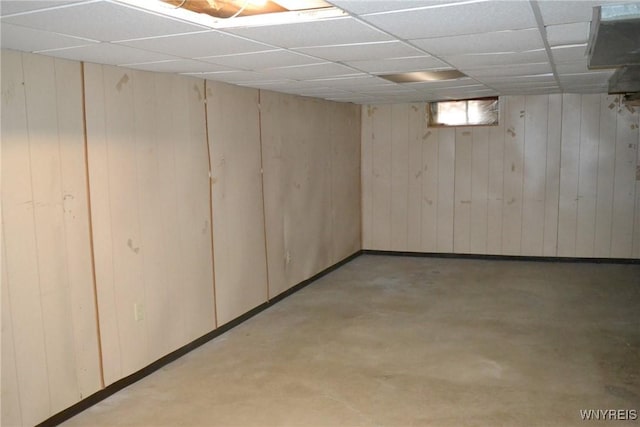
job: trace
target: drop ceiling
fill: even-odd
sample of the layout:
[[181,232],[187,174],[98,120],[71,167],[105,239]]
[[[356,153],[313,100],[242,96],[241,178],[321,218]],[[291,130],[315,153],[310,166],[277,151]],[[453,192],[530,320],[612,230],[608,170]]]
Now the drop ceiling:
[[[150,71],[177,73],[240,85],[344,102],[365,103],[414,102],[512,94],[583,93],[607,93],[609,78],[615,70],[588,70],[586,52],[593,7],[610,2],[603,1],[519,0],[506,1],[472,0],[330,0],[340,11],[334,16],[311,22],[249,26],[238,20],[238,25],[212,26],[205,20],[191,20],[184,14],[167,14],[145,8],[155,0],[96,0],[70,1],[0,0],[1,47],[76,60]],[[383,74],[457,69],[469,77],[454,80],[398,84],[379,77]]]

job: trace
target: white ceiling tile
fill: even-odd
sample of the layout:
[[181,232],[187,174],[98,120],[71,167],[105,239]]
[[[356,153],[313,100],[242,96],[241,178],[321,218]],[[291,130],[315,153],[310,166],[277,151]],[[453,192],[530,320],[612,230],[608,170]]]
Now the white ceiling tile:
[[330,3],[346,11],[359,15],[397,10],[403,10],[421,8],[442,6],[447,4],[451,4],[468,0],[404,0],[382,1],[344,0],[329,0]]
[[559,0],[554,1],[550,0],[537,1],[543,20],[545,26],[581,22],[587,22],[591,21],[593,12],[593,7],[607,2],[605,1],[595,1],[579,0],[575,1]]
[[571,62],[565,62],[556,64],[556,69],[559,74],[570,74],[583,73],[587,73],[591,70],[588,69],[587,62],[586,58],[583,60]]
[[419,56],[421,57],[398,58],[358,61],[347,61],[346,64],[363,71],[373,73],[396,73],[418,71],[438,69],[451,69],[449,65],[432,56]]
[[586,73],[574,74],[560,74],[559,79],[562,85],[581,84],[607,84],[609,79],[616,70],[611,70],[609,71],[602,71]]
[[211,57],[198,58],[199,60],[222,65],[250,70],[259,70],[269,68],[304,65],[323,62],[322,60],[299,54],[285,50],[273,50],[269,51],[241,54]]
[[539,49],[544,49],[544,45],[538,29],[528,29],[524,30],[511,30],[470,35],[413,40],[409,41],[413,44],[436,56],[449,56],[453,55],[487,53],[498,52],[520,52]]
[[537,63],[544,62],[548,60],[547,54],[545,50],[532,51],[516,53],[475,54],[453,56],[449,56],[442,58],[459,69],[469,68],[468,69],[492,66],[498,67],[515,64]]
[[551,66],[549,62],[542,62],[538,63],[531,63],[511,65],[504,65],[497,67],[473,68],[461,67],[460,70],[471,77],[496,76],[512,76],[536,74],[544,74],[552,72]]
[[97,63],[114,65],[132,63],[149,62],[179,59],[171,56],[108,43],[97,43],[91,45],[64,49],[48,50],[38,52],[43,54],[67,59]]
[[203,32],[137,40],[124,41],[119,44],[133,47],[178,56],[185,58],[197,58],[264,51],[274,50],[273,47],[217,31],[213,30]]
[[551,88],[536,88],[524,89],[520,88],[510,89],[505,89],[500,91],[500,95],[506,96],[511,95],[543,95],[550,94],[561,93],[560,88],[556,87]]
[[332,19],[312,22],[231,29],[227,30],[235,34],[281,47],[288,48],[295,48],[315,46],[323,46],[337,44],[347,44],[386,41],[391,40],[391,37],[360,22],[350,17]]
[[580,22],[578,23],[551,25],[546,27],[547,39],[550,46],[554,46],[585,43],[588,41],[589,33],[589,22]]
[[232,68],[203,62],[194,60],[181,59],[179,60],[174,60],[153,62],[130,64],[122,64],[123,67],[149,71],[177,73],[199,73],[210,72],[233,71],[235,70]]
[[359,74],[357,71],[336,63],[327,62],[327,63],[314,64],[310,65],[290,67],[276,68],[265,70],[265,74],[280,78],[303,80],[317,79],[325,77],[340,76]]
[[263,74],[250,71],[235,71],[233,72],[203,73],[185,73],[194,77],[203,78],[208,80],[221,81],[236,84],[248,85],[251,83],[258,83],[262,81],[273,81],[273,76],[268,76]]
[[42,9],[52,8],[79,2],[79,0],[6,0],[2,0],[0,3],[0,16],[4,16],[32,11]]
[[560,46],[552,47],[551,50],[554,61],[557,64],[563,62],[573,62],[583,60],[585,60],[587,56],[587,44],[580,44],[578,45],[572,45]]
[[356,91],[362,88],[381,86],[393,85],[394,83],[381,78],[364,74],[359,76],[324,79],[319,79],[311,81],[311,83],[320,84],[330,87],[339,88]]
[[468,78],[460,78],[462,79],[425,82],[408,83],[403,84],[416,90],[427,91],[450,89],[466,88],[466,90],[479,89],[487,88],[475,80]]
[[504,76],[489,76],[481,78],[478,78],[478,80],[484,83],[489,85],[500,84],[509,84],[514,83],[516,84],[524,82],[529,83],[556,83],[555,76],[551,73],[547,73],[549,74],[532,75],[512,76],[508,77]]
[[159,15],[116,3],[103,1],[97,2],[75,4],[65,7],[32,12],[3,18],[3,23],[7,22],[32,28],[79,37],[103,41],[112,41],[198,31],[203,31],[203,27]]
[[528,2],[522,1],[495,1],[493,2],[479,2],[402,12],[394,12],[364,16],[363,19],[382,29],[391,33],[402,39],[418,39],[460,35],[518,29],[535,28],[537,25],[531,8]]
[[373,60],[391,57],[405,57],[422,55],[424,53],[399,41],[382,42],[338,45],[301,48],[296,49],[297,51],[322,58],[331,61],[342,61]]
[[53,49],[58,49],[92,44],[96,42],[90,40],[72,37],[59,34],[41,31],[36,30],[7,23],[3,23],[0,26],[1,35],[0,40],[2,48],[7,48],[29,52]]

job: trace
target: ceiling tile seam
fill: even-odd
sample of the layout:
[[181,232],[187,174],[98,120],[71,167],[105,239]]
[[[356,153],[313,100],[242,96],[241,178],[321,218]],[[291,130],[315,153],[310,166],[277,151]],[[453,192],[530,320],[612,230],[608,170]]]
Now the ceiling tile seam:
[[[347,12],[352,18],[359,22],[385,34],[408,46],[417,50],[446,64],[453,69],[459,69],[439,56],[433,54],[414,44],[409,40],[403,39],[396,36],[394,34],[380,28],[373,24],[350,12]],[[500,92],[498,89],[475,78],[469,76],[470,79],[496,92]],[[470,2],[456,3],[456,5],[475,3],[479,1],[468,1]],[[423,9],[428,9],[432,7],[424,7]],[[337,61],[343,65],[347,65],[339,61]],[[378,75],[374,74],[372,75],[379,77]],[[541,51],[543,49],[537,49]]]
[[[52,34],[60,36],[72,38],[78,40],[85,41],[93,43],[101,43],[101,41],[99,40],[76,36],[68,34],[56,32],[57,31],[50,31],[31,27],[19,24],[11,23],[6,22],[2,25],[10,25],[16,27],[18,27],[29,30],[43,33]],[[11,15],[14,16],[16,15]]]
[[42,12],[47,12],[52,10],[61,9],[82,5],[100,2],[104,0],[84,0],[86,1],[81,1],[73,3],[69,3],[58,5],[50,6],[38,9],[29,10],[1,16],[0,20],[1,19],[25,15]]
[[470,4],[481,3],[487,2],[489,0],[468,0],[455,3],[449,3],[415,7],[402,9],[383,11],[367,13],[360,15],[363,16],[368,16],[391,15],[397,13],[403,13],[415,11],[444,8]]
[[[408,40],[400,38],[395,35],[372,24],[367,21],[363,20],[360,16],[352,14],[348,12],[350,16],[356,20],[361,23],[377,30],[389,36],[390,36],[404,44],[428,55],[442,62],[452,68],[458,70],[458,68],[454,66],[450,63],[439,56],[435,55],[412,43]],[[499,92],[497,89],[478,80],[469,76],[473,80],[484,86],[497,92]],[[456,3],[457,4],[477,3],[475,1],[470,1],[472,2]]]
[[546,51],[552,72],[561,91],[564,90],[561,83],[556,69],[556,65],[553,57],[551,47],[548,41],[547,35],[546,28],[544,24],[541,11],[537,0],[528,0],[532,10]]

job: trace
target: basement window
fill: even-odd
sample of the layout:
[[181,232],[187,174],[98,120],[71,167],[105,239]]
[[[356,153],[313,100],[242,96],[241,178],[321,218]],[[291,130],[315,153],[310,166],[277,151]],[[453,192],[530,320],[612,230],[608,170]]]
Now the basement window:
[[481,126],[497,126],[499,117],[499,101],[498,97],[485,98],[454,101],[444,101],[430,102],[428,110],[428,122],[431,127]]

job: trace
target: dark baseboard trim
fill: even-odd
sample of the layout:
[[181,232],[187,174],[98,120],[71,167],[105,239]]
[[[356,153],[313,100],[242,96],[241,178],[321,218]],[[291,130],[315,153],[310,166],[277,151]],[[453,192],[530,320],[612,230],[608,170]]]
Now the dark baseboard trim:
[[570,257],[531,256],[501,255],[466,254],[448,253],[418,252],[396,251],[372,250],[361,250],[362,254],[373,255],[395,256],[416,257],[443,258],[463,259],[484,260],[521,261],[546,262],[590,263],[603,264],[640,264],[640,259],[614,258],[592,258]]
[[223,334],[303,288],[361,255],[360,250],[308,279],[303,281],[282,293],[233,320],[170,353],[138,371],[113,383],[64,410],[54,415],[37,425],[36,427],[43,427],[56,426],[71,418],[119,391],[131,385],[181,357],[213,339]]

